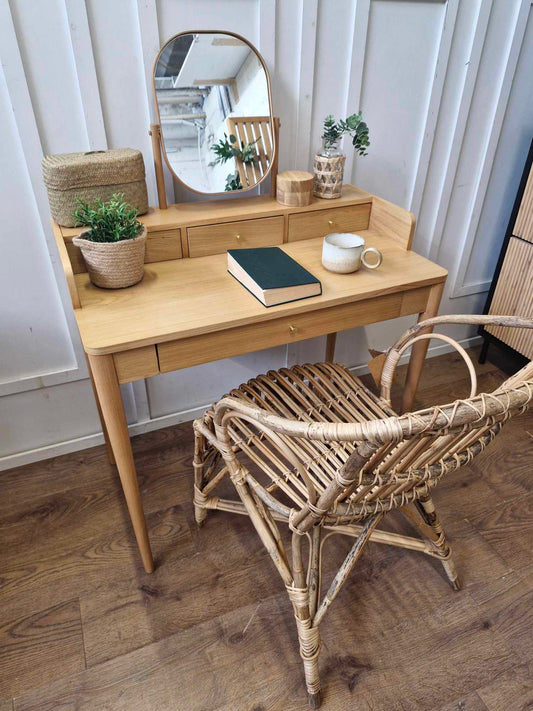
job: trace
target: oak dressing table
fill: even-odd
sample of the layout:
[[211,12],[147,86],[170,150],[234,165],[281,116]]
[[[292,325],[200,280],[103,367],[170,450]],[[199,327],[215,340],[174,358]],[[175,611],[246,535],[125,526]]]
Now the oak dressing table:
[[[145,275],[141,283],[123,290],[104,290],[91,285],[81,255],[71,240],[80,230],[52,225],[88,364],[110,457],[116,462],[145,570],[150,573],[154,567],[119,385],[174,370],[321,335],[327,335],[326,359],[334,359],[335,332],[410,314],[429,319],[437,313],[447,271],[410,250],[415,220],[409,212],[348,184],[335,202],[316,199],[307,207],[286,207],[268,196],[263,196],[170,205],[165,211],[154,207],[141,220],[148,228]],[[266,309],[225,271],[227,248],[278,245],[323,282],[323,295]],[[383,265],[375,271],[363,269],[354,274],[343,275],[326,272],[321,265],[321,238],[331,231],[355,231],[383,253]],[[422,340],[413,347],[407,378],[403,406],[407,410],[413,401],[428,343]]]

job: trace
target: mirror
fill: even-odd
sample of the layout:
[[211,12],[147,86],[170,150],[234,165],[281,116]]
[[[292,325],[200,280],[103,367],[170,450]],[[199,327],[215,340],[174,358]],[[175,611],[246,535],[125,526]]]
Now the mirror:
[[269,75],[265,63],[257,51],[240,36],[227,32],[199,31],[181,33],[173,37],[162,47],[155,61],[153,80],[156,109],[161,129],[161,142],[166,163],[174,176],[188,188],[199,193],[220,193],[249,190],[259,184],[267,175],[272,165],[275,151]]

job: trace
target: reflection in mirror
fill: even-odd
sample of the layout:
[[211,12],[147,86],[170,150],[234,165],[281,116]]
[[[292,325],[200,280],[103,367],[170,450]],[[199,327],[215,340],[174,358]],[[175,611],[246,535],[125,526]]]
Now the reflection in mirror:
[[273,157],[273,147],[269,84],[263,62],[253,48],[241,39],[230,34],[218,33],[187,33],[178,35],[167,42],[160,52],[154,68],[154,85],[162,136],[163,148],[169,168],[188,187],[198,192],[209,193],[249,189],[261,181],[268,171]]

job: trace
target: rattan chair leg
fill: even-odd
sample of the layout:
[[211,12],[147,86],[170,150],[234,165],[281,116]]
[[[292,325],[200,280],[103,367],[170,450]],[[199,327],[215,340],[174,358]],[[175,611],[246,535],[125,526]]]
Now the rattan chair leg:
[[193,464],[194,474],[194,513],[197,526],[201,527],[204,523],[207,516],[207,509],[205,505],[206,496],[202,491],[204,480],[204,470],[205,462],[206,442],[204,436],[195,429],[195,444]]
[[313,626],[310,611],[310,605],[309,592],[307,586],[301,587],[292,584],[286,586],[289,597],[293,605],[295,619],[299,638],[300,654],[303,660],[306,685],[309,706],[313,709],[319,708],[321,704],[321,691],[318,662],[321,644],[319,629]]
[[461,587],[457,572],[452,557],[452,551],[447,541],[433,502],[432,498],[428,496],[420,499],[414,503],[425,523],[429,525],[437,537],[432,543],[438,550],[440,559],[451,585],[454,590],[460,590]]

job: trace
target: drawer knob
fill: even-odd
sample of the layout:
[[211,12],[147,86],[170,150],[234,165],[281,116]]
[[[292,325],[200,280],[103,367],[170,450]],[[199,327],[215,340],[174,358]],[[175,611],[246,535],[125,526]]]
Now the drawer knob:
[[240,241],[241,237],[241,235],[240,234],[236,234],[235,237],[237,241]]
[[328,220],[328,223],[331,227],[333,224],[333,220]]
[[293,325],[289,325],[289,332],[291,335],[295,335],[298,331],[298,329],[297,327]]

